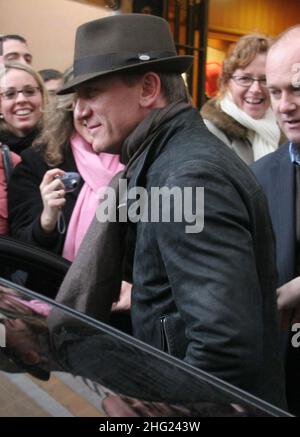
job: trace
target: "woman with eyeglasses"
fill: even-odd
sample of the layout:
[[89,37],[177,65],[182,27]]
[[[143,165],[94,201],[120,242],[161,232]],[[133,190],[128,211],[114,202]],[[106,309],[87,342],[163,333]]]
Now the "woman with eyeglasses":
[[249,34],[240,39],[224,61],[220,81],[220,91],[218,97],[211,99],[202,107],[201,114],[208,129],[229,146],[248,165],[265,155],[275,150],[281,142],[281,133],[270,105],[270,100],[266,82],[265,71],[266,55],[271,43],[270,38],[259,34]]
[[40,131],[42,126],[42,112],[47,102],[47,92],[39,74],[28,65],[23,64],[16,62],[8,62],[4,64],[4,68],[0,70],[0,142],[9,146],[10,150],[20,155],[23,150],[30,146]]
[[20,161],[20,153],[26,148],[30,146],[40,130],[41,126],[42,109],[47,99],[47,94],[44,88],[43,82],[40,77],[30,66],[15,62],[13,63],[5,63],[0,70],[0,162],[0,235],[8,234],[7,213],[7,184],[14,166]]

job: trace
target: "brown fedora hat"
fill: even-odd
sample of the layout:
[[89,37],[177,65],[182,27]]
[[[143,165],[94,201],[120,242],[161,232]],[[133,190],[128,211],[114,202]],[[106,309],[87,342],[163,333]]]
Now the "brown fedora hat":
[[177,72],[182,73],[187,70],[193,61],[193,56],[178,56],[176,50],[172,35],[167,21],[159,17],[145,14],[121,14],[107,17],[83,24],[77,29],[74,56],[74,78],[61,89],[57,94],[65,94],[73,92],[75,87],[88,81],[109,74],[126,71],[141,71],[146,68],[164,72]]

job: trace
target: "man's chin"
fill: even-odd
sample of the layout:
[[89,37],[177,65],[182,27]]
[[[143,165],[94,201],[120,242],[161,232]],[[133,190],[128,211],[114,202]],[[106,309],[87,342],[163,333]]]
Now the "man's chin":
[[293,140],[294,139],[289,140],[291,143],[295,145],[300,147],[300,138],[295,139]]
[[101,150],[98,150],[98,148],[92,145],[92,147],[93,151],[97,154],[100,154],[101,152]]
[[92,147],[95,153],[97,154],[104,153],[115,154],[119,154],[120,152],[121,151],[116,151],[113,145],[106,145],[93,142],[92,145]]
[[92,147],[95,153],[99,154],[105,152],[106,152],[105,147],[103,145],[96,143],[98,142],[93,141],[92,143]]
[[284,133],[289,141],[292,143],[296,145],[300,145],[300,134],[298,135],[292,135],[291,132],[287,131],[284,131]]

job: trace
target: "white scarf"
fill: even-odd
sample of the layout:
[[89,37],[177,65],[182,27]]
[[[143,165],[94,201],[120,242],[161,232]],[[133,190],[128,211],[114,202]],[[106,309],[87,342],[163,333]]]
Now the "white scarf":
[[228,92],[220,101],[220,106],[223,111],[243,126],[250,130],[248,137],[251,142],[255,161],[269,153],[273,152],[277,149],[281,134],[278,125],[277,125],[275,116],[271,108],[268,109],[264,117],[260,119],[254,119],[242,110],[234,103],[231,93]]

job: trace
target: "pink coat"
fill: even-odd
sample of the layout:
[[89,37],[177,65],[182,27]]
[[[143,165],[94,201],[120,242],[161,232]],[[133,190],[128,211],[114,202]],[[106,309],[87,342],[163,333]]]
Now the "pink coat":
[[[8,234],[7,211],[7,187],[5,173],[3,163],[3,159],[1,151],[0,152],[0,235],[4,235]],[[21,160],[20,156],[12,152],[11,154],[13,166],[17,165]]]

